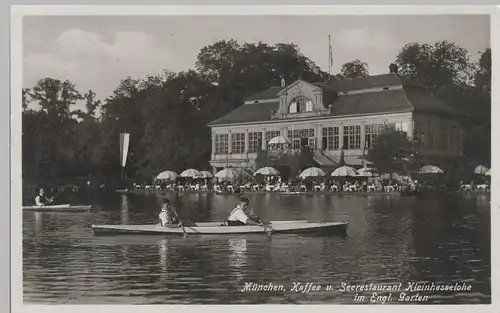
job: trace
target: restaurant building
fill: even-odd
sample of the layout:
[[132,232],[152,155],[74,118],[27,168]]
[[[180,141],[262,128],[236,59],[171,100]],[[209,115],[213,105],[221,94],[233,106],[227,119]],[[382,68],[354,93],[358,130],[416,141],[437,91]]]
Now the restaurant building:
[[225,167],[254,167],[258,151],[272,149],[268,144],[271,139],[280,136],[288,142],[288,149],[299,149],[305,143],[313,149],[315,163],[321,167],[329,167],[337,165],[343,150],[345,163],[358,168],[363,164],[363,156],[374,143],[374,139],[387,124],[405,132],[409,139],[417,142],[420,154],[430,159],[455,158],[461,156],[463,149],[463,133],[461,125],[463,114],[454,110],[433,96],[427,88],[404,79],[397,74],[397,66],[391,64],[390,73],[347,80],[320,82],[307,82],[300,79],[284,87],[273,87],[246,98],[241,106],[209,124],[212,135],[212,152],[210,162],[215,171]]

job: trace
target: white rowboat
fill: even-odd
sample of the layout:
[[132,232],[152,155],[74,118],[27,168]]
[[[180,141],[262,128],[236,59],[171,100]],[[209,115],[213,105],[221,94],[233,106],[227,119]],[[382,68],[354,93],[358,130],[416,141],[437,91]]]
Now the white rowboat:
[[36,206],[23,206],[23,211],[28,211],[49,212],[78,212],[87,211],[91,210],[91,205],[78,205],[62,204],[60,205],[47,205],[42,207]]
[[[316,222],[303,220],[297,221],[273,221],[265,227],[256,225],[234,226],[225,226],[220,222],[204,222],[196,223],[196,226],[185,226],[185,230],[187,234],[199,235],[230,234],[252,234],[265,233],[270,230],[273,234],[278,233],[301,233],[324,234],[329,234],[336,233],[345,234],[348,226],[348,222]],[[92,225],[93,231],[97,235],[140,234],[159,235],[174,234],[183,235],[183,230],[175,225],[167,227],[163,227],[158,225]]]

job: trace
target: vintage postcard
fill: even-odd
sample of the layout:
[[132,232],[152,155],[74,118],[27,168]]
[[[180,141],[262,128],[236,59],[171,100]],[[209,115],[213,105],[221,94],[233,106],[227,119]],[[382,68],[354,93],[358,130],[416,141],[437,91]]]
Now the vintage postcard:
[[[148,305],[147,310],[166,310],[159,305],[313,305],[319,310],[331,310],[330,305],[346,305],[355,310],[452,310],[443,304],[458,304],[453,309],[492,312],[492,229],[494,189],[492,147],[492,38],[497,9],[485,7],[175,7],[56,7],[18,7],[13,10],[12,45],[12,304],[15,312],[57,310],[63,305],[100,305],[73,307],[77,310],[113,310],[105,305]],[[285,309],[300,310],[301,306],[290,306]]]

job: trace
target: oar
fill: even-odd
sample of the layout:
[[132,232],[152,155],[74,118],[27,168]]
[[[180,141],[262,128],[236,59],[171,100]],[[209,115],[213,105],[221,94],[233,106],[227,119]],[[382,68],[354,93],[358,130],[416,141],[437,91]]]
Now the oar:
[[184,234],[183,237],[186,238],[188,237],[188,235],[186,231],[185,230],[184,225],[184,221],[180,221],[180,222],[179,224]]
[[266,234],[270,236],[274,230],[273,228],[267,225],[263,224],[259,224],[259,226],[263,227],[266,233]]

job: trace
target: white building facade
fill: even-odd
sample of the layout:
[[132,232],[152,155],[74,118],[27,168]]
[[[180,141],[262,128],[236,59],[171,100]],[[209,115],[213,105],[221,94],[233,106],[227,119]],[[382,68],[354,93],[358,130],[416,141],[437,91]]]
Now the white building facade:
[[305,144],[314,149],[314,161],[320,166],[331,166],[340,160],[341,150],[348,165],[359,167],[363,161],[362,157],[373,144],[375,138],[387,124],[405,132],[410,140],[417,139],[421,153],[431,156],[450,157],[460,156],[463,149],[463,137],[459,114],[428,94],[425,89],[419,86],[406,86],[402,79],[394,73],[344,81],[311,83],[299,80],[283,88],[273,87],[246,99],[242,105],[228,114],[209,124],[212,132],[212,152],[210,162],[215,171],[225,167],[254,167],[257,154],[262,150],[269,150],[268,141],[277,136],[282,136],[288,140],[291,149],[298,149]]

